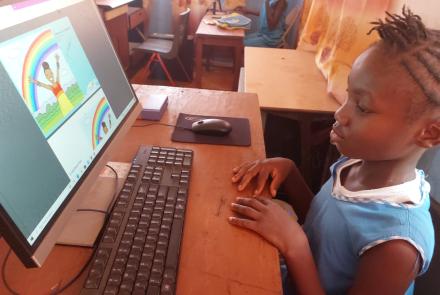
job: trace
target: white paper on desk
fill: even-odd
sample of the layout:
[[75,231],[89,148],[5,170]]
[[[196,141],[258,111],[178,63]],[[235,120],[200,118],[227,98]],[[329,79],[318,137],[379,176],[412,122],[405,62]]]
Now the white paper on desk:
[[132,1],[133,0],[95,0],[95,3],[100,6],[109,6],[107,7],[113,8],[126,4]]

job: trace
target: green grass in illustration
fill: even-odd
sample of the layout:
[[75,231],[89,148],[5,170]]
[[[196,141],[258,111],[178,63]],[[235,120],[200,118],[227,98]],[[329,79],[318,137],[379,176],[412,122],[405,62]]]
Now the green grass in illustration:
[[[59,106],[58,102],[54,102],[56,103],[46,105],[46,112],[38,115],[35,119],[43,132],[45,136],[51,133],[54,129],[58,127],[61,122],[63,121],[64,117]],[[65,93],[67,97],[71,102],[75,108],[81,104],[84,98],[84,94],[81,90],[77,83],[75,83],[68,87]]]

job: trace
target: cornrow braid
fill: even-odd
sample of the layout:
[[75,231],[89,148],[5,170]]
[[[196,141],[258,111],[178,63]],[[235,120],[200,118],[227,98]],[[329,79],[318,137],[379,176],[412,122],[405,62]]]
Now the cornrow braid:
[[370,23],[374,25],[368,33],[369,35],[374,31],[378,32],[383,41],[392,45],[396,44],[397,45],[404,50],[414,44],[426,40],[428,35],[424,24],[419,16],[414,14],[404,6],[402,10],[403,16],[386,12],[387,16],[384,21],[380,19],[375,22]]
[[440,107],[440,31],[427,29],[419,16],[412,13],[412,11],[404,6],[402,9],[402,15],[386,13],[385,19],[372,22],[373,26],[367,34],[371,34],[375,30],[381,38],[384,45],[398,53],[402,54],[402,59],[400,63],[414,81],[422,91],[430,103]]

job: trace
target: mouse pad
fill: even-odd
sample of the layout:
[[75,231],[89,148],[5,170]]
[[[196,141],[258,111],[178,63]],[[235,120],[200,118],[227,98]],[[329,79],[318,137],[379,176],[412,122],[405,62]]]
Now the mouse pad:
[[[180,113],[177,120],[176,126],[171,137],[172,141],[194,143],[223,145],[246,146],[250,146],[251,144],[250,126],[248,118],[241,118],[225,117],[196,115]],[[192,123],[199,120],[210,118],[221,119],[231,123],[232,129],[230,133],[224,136],[219,136],[199,134],[194,133],[191,129]]]

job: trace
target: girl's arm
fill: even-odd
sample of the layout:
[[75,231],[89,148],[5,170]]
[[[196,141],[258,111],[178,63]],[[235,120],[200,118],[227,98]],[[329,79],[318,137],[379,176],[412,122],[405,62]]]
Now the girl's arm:
[[290,172],[290,173],[286,179],[283,183],[282,187],[283,191],[287,194],[288,198],[288,202],[294,209],[298,217],[300,223],[303,223],[310,207],[311,202],[314,196],[298,168],[294,163]]
[[269,27],[270,31],[271,30],[275,29],[278,24],[283,13],[287,6],[286,1],[284,0],[279,0],[275,5],[273,9],[270,5],[270,0],[265,0],[266,9],[267,13],[267,23]]
[[308,241],[304,234],[304,238],[294,237],[300,240],[295,242],[304,244],[299,247],[288,249],[286,253],[282,253],[288,269],[291,278],[295,285],[298,294],[324,295],[325,293],[321,284],[318,273],[311,251]]
[[375,294],[389,294],[391,295],[404,294],[411,283],[415,278],[420,269],[422,261],[418,252],[411,244],[403,240],[392,240],[376,246],[366,251],[361,257],[359,263],[357,272],[354,283],[348,294],[352,295]]
[[[320,282],[318,273],[306,235],[299,224],[293,219],[288,214],[283,208],[268,198],[259,197],[253,198],[245,198],[239,197],[231,206],[232,211],[238,215],[228,218],[231,224],[248,229],[257,233],[277,248],[285,260],[291,277],[299,294],[309,294],[314,295],[325,294]],[[376,246],[366,251],[360,258],[354,282],[348,294],[353,295],[385,294],[396,295],[404,294],[419,271],[422,262],[419,253],[409,242],[402,240],[392,240]]]
[[268,198],[259,197],[255,198],[237,198],[236,202],[231,204],[231,208],[234,213],[238,213],[238,217],[230,217],[229,220],[231,224],[252,230],[260,235],[278,249],[285,260],[293,281],[299,294],[319,295],[324,293],[311,252],[307,237],[299,224],[293,219],[288,214],[283,208]]
[[51,91],[52,91],[52,87],[49,85],[34,79],[33,78],[29,76],[28,79],[29,82],[37,85],[38,86],[43,87]]

